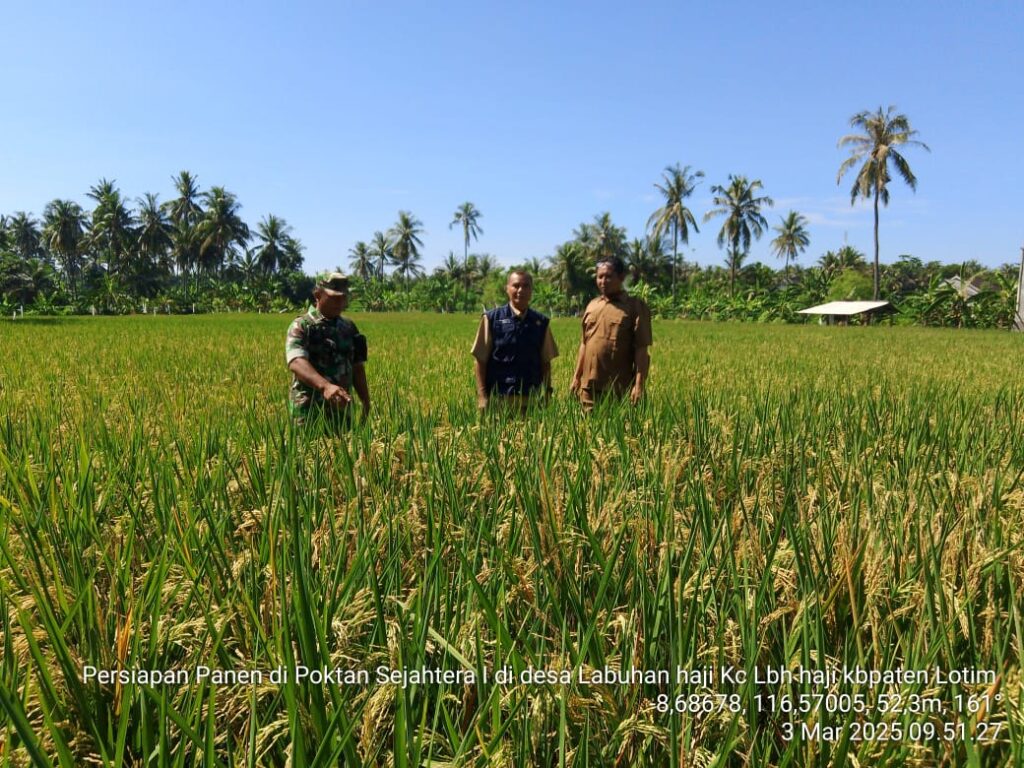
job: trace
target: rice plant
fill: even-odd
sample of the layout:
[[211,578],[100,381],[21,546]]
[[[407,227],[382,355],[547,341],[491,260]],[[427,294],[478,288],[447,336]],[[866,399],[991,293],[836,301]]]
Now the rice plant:
[[[291,766],[886,765],[1010,765],[1024,762],[1021,660],[1024,653],[1024,452],[1020,338],[1006,334],[914,330],[657,323],[649,398],[637,409],[607,403],[585,418],[566,394],[579,329],[572,320],[555,321],[558,393],[549,405],[517,418],[476,415],[469,348],[477,318],[406,314],[355,318],[369,339],[373,417],[339,438],[296,429],[287,421],[283,318],[262,316],[107,318],[4,322],[0,341],[0,765]],[[855,671],[920,679],[856,682]]]

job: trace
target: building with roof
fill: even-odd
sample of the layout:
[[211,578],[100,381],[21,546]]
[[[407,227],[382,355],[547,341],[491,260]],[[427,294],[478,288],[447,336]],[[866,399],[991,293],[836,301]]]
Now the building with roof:
[[970,280],[964,281],[958,274],[943,281],[952,287],[962,298],[967,299],[971,298],[981,292],[982,288],[978,283],[979,279],[978,275]]

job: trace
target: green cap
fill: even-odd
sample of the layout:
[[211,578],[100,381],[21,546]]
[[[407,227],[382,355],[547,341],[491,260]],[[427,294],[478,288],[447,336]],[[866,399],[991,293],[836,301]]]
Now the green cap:
[[346,294],[349,290],[349,279],[343,272],[332,272],[320,278],[317,283],[318,287],[332,295]]

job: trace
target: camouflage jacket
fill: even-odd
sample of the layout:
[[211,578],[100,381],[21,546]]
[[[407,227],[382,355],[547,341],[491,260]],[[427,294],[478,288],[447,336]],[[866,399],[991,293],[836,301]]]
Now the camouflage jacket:
[[[343,317],[327,319],[312,305],[306,314],[296,318],[289,327],[286,339],[286,365],[298,358],[307,358],[319,374],[331,382],[351,391],[354,366],[367,360],[365,338],[358,331],[354,323]],[[302,383],[293,375],[290,393],[290,407],[293,413],[306,411],[311,405],[324,403],[319,391]]]

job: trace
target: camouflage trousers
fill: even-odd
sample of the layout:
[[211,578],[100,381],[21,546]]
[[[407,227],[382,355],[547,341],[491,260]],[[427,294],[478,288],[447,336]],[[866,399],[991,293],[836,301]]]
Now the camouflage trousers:
[[339,407],[323,403],[312,405],[302,408],[290,408],[292,421],[299,427],[311,432],[320,433],[342,433],[348,431],[353,423],[353,410],[352,406]]

